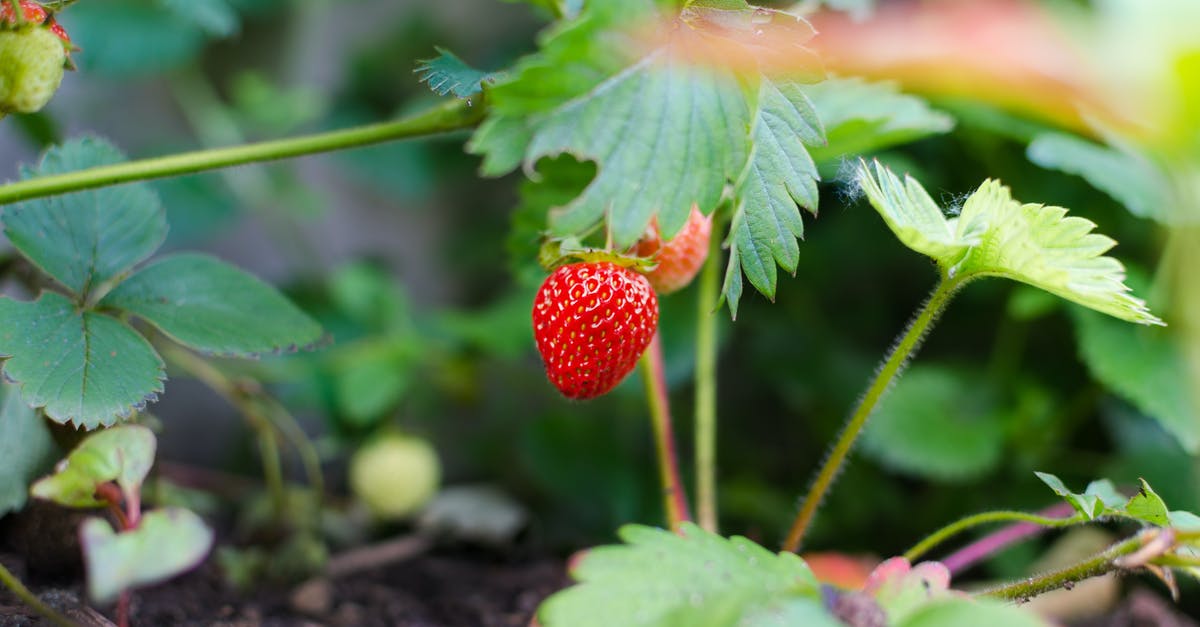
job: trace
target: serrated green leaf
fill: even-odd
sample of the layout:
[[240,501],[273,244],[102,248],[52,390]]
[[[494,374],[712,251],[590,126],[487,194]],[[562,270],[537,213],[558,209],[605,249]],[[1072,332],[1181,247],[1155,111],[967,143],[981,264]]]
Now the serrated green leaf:
[[932,109],[920,98],[899,92],[896,84],[885,82],[867,82],[859,78],[831,78],[820,83],[809,86],[805,90],[826,130],[827,145],[814,145],[809,149],[813,159],[819,163],[835,161],[845,156],[870,153],[927,136],[948,132],[955,124],[950,116]]
[[195,254],[180,254],[162,258],[148,265],[120,284],[101,301],[100,306],[116,308],[143,318],[174,340],[198,351],[223,356],[249,357],[312,345],[322,337],[321,326],[271,286],[237,268],[210,256]]
[[1125,506],[1126,513],[1133,518],[1158,526],[1170,526],[1170,513],[1165,503],[1143,478],[1138,493],[1131,498]]
[[160,4],[175,14],[212,36],[220,38],[228,37],[236,33],[240,27],[240,21],[236,12],[226,0],[157,0]]
[[[5,232],[16,248],[41,269],[76,294],[86,298],[92,291],[120,275],[151,255],[165,239],[167,228],[164,211],[157,197],[146,185],[137,183],[55,196],[18,203],[4,208],[2,217]],[[82,138],[48,150],[37,168],[22,168],[22,178],[27,179],[122,162],[125,156],[108,142],[97,138]]]
[[950,598],[937,601],[921,608],[910,615],[896,627],[962,627],[967,624],[973,627],[1049,627],[1050,624],[1035,613],[1013,605],[985,599]]
[[547,217],[552,208],[566,204],[582,192],[594,177],[596,170],[592,162],[581,162],[565,156],[557,159],[542,159],[537,165],[537,178],[524,180],[519,187],[519,204],[511,215],[511,227],[506,241],[510,269],[520,283],[536,287],[545,279],[545,271],[537,260],[546,229]]
[[917,181],[909,177],[904,183],[876,161],[873,170],[862,161],[858,179],[872,204],[904,245],[935,259],[945,274],[963,281],[982,276],[997,276],[1023,282],[1085,306],[1128,321],[1159,326],[1163,322],[1147,310],[1145,303],[1129,294],[1122,263],[1103,254],[1116,244],[1111,238],[1092,232],[1096,224],[1083,218],[1066,215],[1066,208],[1014,202],[1008,188],[993,180],[986,181],[966,201],[959,216],[946,219]]
[[16,387],[6,383],[0,383],[0,458],[3,462],[4,472],[0,473],[0,517],[22,508],[26,503],[31,481],[53,467],[57,447],[46,423],[39,414],[23,402]]
[[731,228],[731,245],[749,282],[764,295],[773,299],[775,294],[777,264],[789,272],[794,272],[799,260],[798,238],[802,238],[804,229],[797,203],[815,214],[818,201],[817,181],[819,177],[815,165],[803,143],[818,144],[823,142],[823,132],[820,121],[800,86],[793,83],[776,83],[764,80],[760,88],[758,109],[751,133],[751,154],[735,188],[738,201]]
[[95,602],[103,604],[112,602],[124,591],[162,582],[199,565],[209,553],[214,539],[213,533],[198,515],[188,510],[180,508],[165,508],[145,513],[136,529],[116,533],[105,519],[95,518],[86,519],[79,530],[86,565],[89,597]]
[[419,61],[415,71],[420,82],[427,84],[434,93],[442,96],[452,93],[459,98],[466,98],[482,93],[483,82],[491,77],[489,73],[474,68],[468,65],[458,57],[448,50],[437,47],[438,57]]
[[20,387],[23,400],[32,407],[41,408],[48,417],[60,423],[71,423],[88,430],[110,425],[153,400],[162,392],[165,375],[162,361],[146,340],[127,325],[109,316],[92,311],[82,312],[61,294],[46,292],[33,302],[22,302],[0,297],[0,356],[5,356],[4,375]]
[[1120,396],[1157,421],[1191,454],[1200,452],[1200,418],[1194,413],[1191,395],[1192,389],[1188,366],[1179,341],[1171,331],[1165,329],[1133,327],[1079,308],[1074,313],[1076,336],[1081,356],[1092,376]]
[[725,539],[705,531],[690,523],[684,523],[680,536],[663,530],[634,525],[623,527],[619,534],[626,544],[592,549],[577,564],[572,573],[579,584],[551,596],[539,609],[538,620],[547,627],[569,626],[573,627],[657,625],[677,612],[711,607],[722,614],[739,616],[772,603],[793,597],[817,597],[818,585],[812,573],[799,557],[791,553],[774,554],[744,538]]
[[86,508],[103,506],[106,502],[95,497],[98,487],[109,482],[115,482],[127,500],[138,498],[142,484],[153,464],[156,450],[156,439],[148,428],[138,425],[122,425],[93,433],[79,443],[73,451],[55,468],[55,473],[36,482],[31,489],[31,494],[35,497],[52,501],[64,506]]
[[1107,194],[1122,204],[1133,214],[1169,224],[1174,220],[1170,213],[1175,205],[1170,196],[1171,185],[1164,175],[1143,157],[1090,142],[1074,136],[1058,133],[1037,135],[1027,148],[1027,157],[1039,166],[1081,176],[1097,189]]
[[945,366],[915,365],[907,372],[875,413],[863,436],[863,451],[888,467],[906,473],[948,481],[971,479],[989,471],[999,464],[1005,445],[1003,416],[993,404],[985,381],[969,372]]
[[1101,516],[1106,511],[1107,507],[1101,498],[1094,494],[1079,494],[1071,492],[1057,476],[1051,474],[1034,471],[1036,476],[1074,508],[1078,512],[1091,519]]

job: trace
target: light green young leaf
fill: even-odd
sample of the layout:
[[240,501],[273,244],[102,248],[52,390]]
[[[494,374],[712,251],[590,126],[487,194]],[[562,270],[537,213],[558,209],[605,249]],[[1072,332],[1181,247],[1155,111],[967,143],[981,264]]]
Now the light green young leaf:
[[[16,248],[42,270],[81,297],[86,297],[95,289],[120,275],[151,255],[163,243],[167,230],[164,211],[157,197],[146,185],[138,183],[90,190],[28,201],[5,207],[2,216],[5,232]],[[27,179],[122,162],[125,156],[109,143],[96,137],[72,141],[48,151],[37,168],[22,168],[22,178]]]
[[425,83],[438,95],[454,94],[457,98],[466,98],[482,93],[483,82],[492,78],[492,74],[474,68],[468,65],[461,59],[448,50],[436,46],[439,56],[419,61],[416,71],[419,81]]
[[109,316],[92,311],[81,312],[74,303],[57,293],[45,292],[35,302],[22,302],[0,297],[0,357],[6,358],[3,368],[5,377],[19,385],[24,403],[42,410],[51,419],[89,429],[110,425],[157,398],[162,391],[165,377],[163,363],[146,340],[127,325]]
[[1082,494],[1071,492],[1057,476],[1051,474],[1034,471],[1036,476],[1080,513],[1090,520],[1106,515],[1109,511],[1123,507],[1125,500],[1107,480],[1093,481]]
[[984,276],[999,276],[1029,284],[1071,301],[1125,320],[1142,324],[1162,325],[1162,321],[1148,311],[1144,302],[1129,294],[1123,266],[1115,259],[1104,255],[1116,242],[1092,231],[1096,224],[1079,217],[1068,217],[1064,208],[1015,202],[1008,189],[995,180],[986,181],[966,201],[959,216],[946,218],[918,182],[909,177],[903,184],[896,176],[876,162],[873,170],[864,162],[860,164],[858,179],[870,201],[904,245],[935,259],[946,276],[962,281]]
[[139,316],[157,327],[173,340],[199,351],[222,356],[248,357],[313,345],[323,336],[321,326],[271,286],[237,268],[207,255],[181,254],[162,258],[148,265],[119,285],[100,302],[100,306],[116,308]]
[[1133,327],[1080,308],[1074,312],[1076,336],[1081,356],[1092,376],[1117,394],[1160,423],[1191,454],[1200,453],[1200,418],[1193,410],[1191,395],[1194,391],[1189,380],[1188,367],[1178,338],[1166,329]]
[[999,463],[1004,449],[1003,416],[994,405],[985,380],[971,372],[945,366],[917,365],[910,368],[872,418],[863,436],[863,451],[887,467],[906,473],[948,481],[971,479],[989,471]]
[[1169,193],[1171,186],[1162,173],[1143,157],[1090,142],[1075,136],[1057,133],[1049,133],[1036,136],[1027,149],[1027,157],[1039,166],[1081,176],[1097,189],[1102,191],[1121,203],[1133,214],[1168,224],[1172,222],[1171,210],[1175,205]]
[[137,498],[144,480],[153,464],[156,450],[156,439],[148,428],[138,425],[123,425],[98,431],[81,441],[76,447],[55,469],[55,473],[34,483],[30,491],[34,497],[49,500],[68,507],[102,507],[106,503],[96,498],[97,488],[104,483],[115,482],[127,500]]
[[592,549],[575,566],[572,574],[579,583],[550,597],[539,609],[538,621],[548,627],[563,625],[582,627],[619,625],[631,627],[670,624],[671,616],[683,611],[690,619],[706,608],[722,616],[741,616],[780,601],[796,597],[817,598],[819,584],[805,563],[793,553],[774,554],[744,538],[724,539],[685,522],[680,536],[664,530],[632,525],[622,528],[620,535],[626,544]]
[[26,504],[30,482],[53,467],[57,447],[46,423],[38,413],[23,402],[16,386],[0,382],[0,458],[5,472],[0,473],[0,517],[22,508]]
[[1139,490],[1129,501],[1125,506],[1126,513],[1133,518],[1158,526],[1170,526],[1170,513],[1165,503],[1143,478]]
[[210,552],[214,538],[213,533],[198,515],[188,510],[180,508],[164,508],[144,514],[137,528],[119,533],[115,532],[106,520],[99,518],[88,518],[81,526],[80,535],[86,566],[89,597],[96,603],[105,604],[112,602],[124,591],[162,582],[198,566]]
[[867,82],[859,78],[831,78],[805,89],[826,129],[827,146],[814,145],[809,150],[817,163],[832,162],[844,156],[870,153],[930,135],[944,133],[950,130],[955,124],[950,116],[932,109],[920,98],[899,92],[896,84],[885,82]]
[[967,624],[973,627],[1051,627],[1049,623],[1032,611],[1026,610],[1014,605],[983,599],[948,598],[925,606],[914,612],[896,627],[962,627]]

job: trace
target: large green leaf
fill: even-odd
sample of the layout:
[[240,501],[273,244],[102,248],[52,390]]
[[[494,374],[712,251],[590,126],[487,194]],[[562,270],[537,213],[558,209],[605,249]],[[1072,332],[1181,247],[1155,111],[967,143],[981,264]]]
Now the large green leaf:
[[909,176],[904,183],[876,161],[873,168],[861,162],[858,179],[869,200],[903,244],[936,260],[945,275],[961,281],[984,276],[997,276],[1023,282],[1082,305],[1128,321],[1150,325],[1164,324],[1148,310],[1144,302],[1128,293],[1124,268],[1116,259],[1104,255],[1116,242],[1110,238],[1093,232],[1094,222],[1067,214],[1066,208],[1020,203],[1012,199],[1010,190],[993,179],[984,182],[966,201],[959,216],[947,218],[918,183]]
[[109,425],[129,415],[162,392],[165,375],[162,361],[144,338],[122,322],[95,311],[81,312],[71,301],[59,294],[46,292],[33,302],[22,302],[0,297],[0,355],[6,358],[3,368],[4,376],[20,387],[23,400],[31,406],[41,408],[48,417],[60,423],[72,423],[87,430]]
[[214,535],[200,517],[188,510],[180,508],[165,508],[145,513],[136,529],[116,533],[105,519],[89,517],[80,527],[80,537],[86,565],[89,595],[94,602],[104,604],[112,602],[124,591],[161,582],[194,568],[202,562],[212,547]]
[[1076,334],[1081,356],[1093,377],[1161,424],[1190,454],[1200,452],[1200,417],[1195,413],[1191,394],[1195,393],[1179,337],[1168,329],[1133,327],[1079,308],[1074,314]]
[[122,425],[95,432],[80,442],[53,474],[38,481],[30,489],[34,497],[50,500],[68,507],[101,507],[106,502],[97,498],[96,493],[101,484],[115,482],[128,502],[138,497],[142,485],[154,462],[157,445],[154,435],[148,428],[140,425]]
[[1074,136],[1059,133],[1039,134],[1027,147],[1027,157],[1040,166],[1081,176],[1096,188],[1106,193],[1127,207],[1131,213],[1166,223],[1173,222],[1171,212],[1175,206],[1170,193],[1170,183],[1159,169],[1142,156],[1099,145]]
[[[164,240],[167,230],[164,211],[156,195],[145,184],[127,184],[33,200],[5,207],[2,217],[6,234],[19,251],[44,271],[76,294],[85,297],[95,289],[115,278],[152,254]],[[122,162],[124,158],[120,151],[105,141],[97,138],[85,138],[72,141],[48,151],[37,168],[23,168],[22,177],[27,179]]]
[[817,597],[819,584],[805,563],[793,553],[775,554],[742,537],[724,539],[685,522],[681,535],[643,526],[628,525],[619,532],[625,544],[592,549],[578,561],[571,572],[579,584],[551,596],[538,611],[538,621],[547,627],[579,627],[621,625],[630,627],[666,624],[712,625],[729,623],[675,621],[682,611],[689,621],[699,616],[737,617],[793,597]]
[[867,428],[863,438],[864,452],[888,467],[907,473],[947,480],[964,480],[979,476],[995,467],[1000,460],[1004,449],[1003,416],[995,406],[984,381],[969,371],[943,366],[919,365],[910,368],[879,408]]
[[826,129],[827,146],[811,146],[810,152],[817,163],[833,162],[844,156],[869,153],[931,135],[949,131],[955,124],[950,116],[932,109],[920,98],[899,92],[895,84],[884,82],[867,82],[858,78],[832,78],[809,87],[805,90]]
[[100,306],[116,308],[144,318],[177,342],[206,353],[229,356],[250,356],[311,345],[322,337],[322,327],[271,286],[244,272],[215,258],[197,254],[178,254],[155,261],[121,283],[101,301]]
[[15,386],[0,382],[0,459],[4,470],[0,474],[0,517],[22,508],[26,502],[31,481],[52,467],[57,449],[47,424],[38,413],[23,402]]
[[1049,627],[1050,623],[1034,612],[1010,604],[984,599],[948,598],[925,606],[914,612],[896,627],[961,627],[967,625],[974,627]]

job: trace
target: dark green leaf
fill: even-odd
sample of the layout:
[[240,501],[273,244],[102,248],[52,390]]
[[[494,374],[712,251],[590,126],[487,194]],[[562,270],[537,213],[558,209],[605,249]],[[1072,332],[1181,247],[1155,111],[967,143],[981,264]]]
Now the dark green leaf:
[[[164,211],[156,195],[144,184],[127,184],[27,201],[6,207],[2,217],[6,233],[15,246],[41,269],[78,295],[85,297],[107,282],[117,277],[151,255],[163,243],[167,230]],[[115,147],[100,138],[83,138],[49,150],[38,167],[22,169],[22,178],[27,179],[122,162],[125,158]]]
[[1196,417],[1191,396],[1192,386],[1188,374],[1188,367],[1175,332],[1171,329],[1135,327],[1092,312],[1076,308],[1074,313],[1076,334],[1081,356],[1092,376],[1158,422],[1180,442],[1184,449],[1193,454],[1200,452],[1200,422]]
[[630,627],[680,623],[671,617],[681,615],[689,619],[704,615],[707,608],[713,616],[738,616],[793,597],[816,598],[818,585],[812,573],[799,557],[791,553],[774,554],[744,538],[724,539],[685,522],[681,536],[659,529],[633,525],[622,528],[620,535],[626,544],[592,549],[576,563],[572,574],[581,583],[550,597],[539,610],[538,619],[544,626],[568,625],[575,627],[622,625]]
[[1028,146],[1027,155],[1030,160],[1043,167],[1078,175],[1125,206],[1132,214],[1170,224],[1174,217],[1171,212],[1175,205],[1169,194],[1171,187],[1162,172],[1146,159],[1131,152],[1123,152],[1087,141],[1071,135],[1051,133],[1038,135]]
[[138,425],[122,425],[95,432],[80,442],[53,474],[38,481],[31,488],[32,496],[52,501],[68,507],[101,507],[106,502],[96,497],[97,489],[103,484],[115,481],[127,500],[138,498],[141,487],[154,462],[156,449],[156,439],[148,428]]
[[178,508],[164,508],[144,514],[137,528],[117,534],[106,520],[99,518],[88,518],[79,529],[86,564],[89,595],[94,602],[104,604],[112,602],[124,591],[162,582],[197,566],[204,560],[213,544],[213,533],[198,516],[189,510]]
[[1003,417],[992,401],[993,396],[982,378],[960,369],[942,366],[918,365],[909,369],[881,404],[864,433],[863,450],[886,466],[906,473],[946,480],[967,480],[990,471],[999,463],[1004,449]]
[[419,81],[425,83],[438,95],[445,95],[451,93],[460,98],[467,98],[481,93],[484,81],[492,76],[488,73],[471,67],[451,52],[438,46],[439,56],[431,59],[420,60],[416,70]]
[[57,448],[47,425],[38,413],[23,402],[16,387],[6,383],[0,383],[0,459],[4,468],[0,475],[0,518],[10,512],[20,510],[26,502],[31,481],[52,468]]
[[180,254],[163,258],[145,267],[118,286],[101,301],[101,306],[117,308],[141,317],[154,325],[174,340],[191,348],[210,354],[245,357],[309,346],[321,339],[322,327],[271,286],[244,272],[213,257],[195,254]]
[[160,4],[175,14],[212,36],[221,38],[228,37],[236,33],[240,27],[240,21],[236,12],[226,0],[157,0]]
[[82,312],[68,299],[56,293],[46,292],[36,302],[22,302],[0,297],[0,355],[5,355],[4,376],[20,386],[23,400],[31,406],[42,408],[47,416],[60,423],[70,422],[87,430],[110,425],[152,400],[163,390],[164,364],[145,339],[119,320],[93,311]]

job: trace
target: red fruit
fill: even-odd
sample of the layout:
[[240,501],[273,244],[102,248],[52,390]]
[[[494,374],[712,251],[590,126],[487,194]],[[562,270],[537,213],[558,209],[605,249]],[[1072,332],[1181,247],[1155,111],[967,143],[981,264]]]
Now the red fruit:
[[636,246],[636,255],[643,257],[656,256],[657,267],[646,275],[650,283],[659,294],[668,294],[679,290],[688,285],[699,271],[707,258],[711,233],[711,216],[704,216],[694,204],[686,223],[680,232],[670,241],[663,243],[660,236],[656,218],[651,224],[646,233]]
[[[38,25],[44,23],[47,16],[45,9],[40,5],[30,0],[21,0],[20,5],[25,23]],[[0,21],[4,21],[11,25],[16,25],[17,21],[12,10],[10,5],[7,0],[2,0],[2,4],[0,4]]]
[[544,362],[548,379],[569,399],[587,399],[609,392],[630,373],[654,336],[658,322],[658,305],[656,295],[645,277],[629,269],[610,262],[584,262],[559,267],[545,280],[536,297],[532,315],[536,344]]

